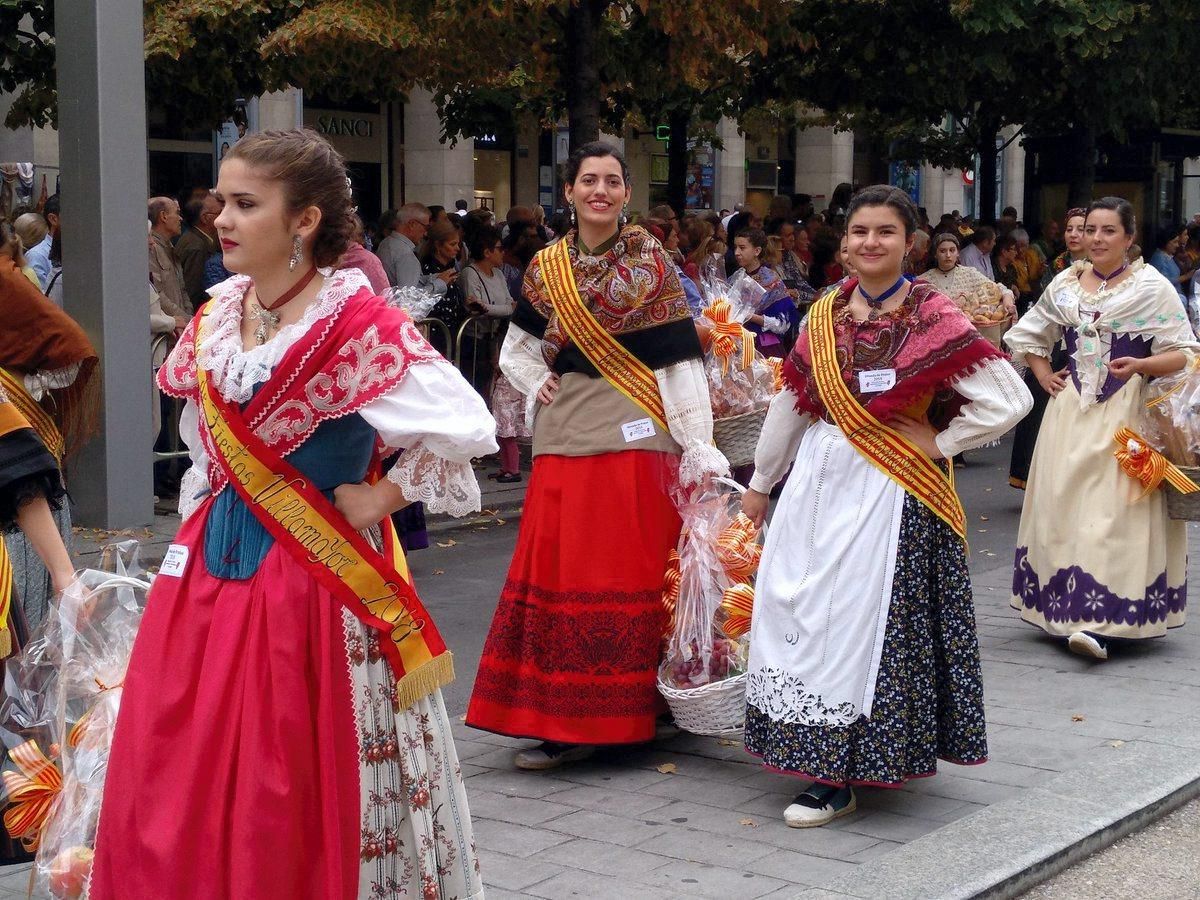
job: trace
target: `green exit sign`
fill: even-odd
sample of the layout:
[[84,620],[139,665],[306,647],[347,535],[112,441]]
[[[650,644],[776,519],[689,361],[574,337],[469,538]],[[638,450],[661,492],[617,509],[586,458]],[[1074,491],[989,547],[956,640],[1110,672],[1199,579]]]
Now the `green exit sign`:
[[664,142],[668,142],[670,138],[670,125],[657,125],[655,131],[656,140]]

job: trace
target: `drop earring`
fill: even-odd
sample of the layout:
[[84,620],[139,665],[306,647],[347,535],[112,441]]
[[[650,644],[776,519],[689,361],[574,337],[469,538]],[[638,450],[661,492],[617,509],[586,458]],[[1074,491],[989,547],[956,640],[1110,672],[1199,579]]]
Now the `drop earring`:
[[629,220],[628,211],[628,206],[629,205],[625,204],[622,209],[619,220],[619,227],[623,227],[627,224]]
[[293,245],[292,254],[289,261],[289,271],[294,271],[299,264],[303,259],[303,251],[302,240],[298,234],[293,236]]
[[571,225],[574,227],[576,224],[576,209],[575,204],[573,202],[569,202],[570,217]]

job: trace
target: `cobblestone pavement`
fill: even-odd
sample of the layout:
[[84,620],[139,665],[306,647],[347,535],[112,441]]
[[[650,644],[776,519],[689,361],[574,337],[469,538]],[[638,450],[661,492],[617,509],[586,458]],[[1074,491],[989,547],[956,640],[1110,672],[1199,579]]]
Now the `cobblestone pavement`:
[[[734,742],[684,735],[648,746],[604,752],[584,763],[545,773],[523,773],[512,766],[513,750],[530,744],[457,726],[456,730],[489,898],[619,898],[715,897],[748,900],[763,897],[831,897],[819,886],[853,877],[856,867],[1034,788],[1066,773],[1085,773],[1141,745],[1173,743],[1185,720],[1200,712],[1200,631],[1191,625],[1162,640],[1120,649],[1107,664],[1096,664],[1074,656],[1017,618],[1007,605],[1020,495],[1005,485],[1008,447],[975,452],[958,480],[971,523],[971,565],[984,670],[991,760],[980,767],[942,766],[938,776],[913,782],[902,790],[863,790],[858,813],[820,829],[791,830],[782,823],[782,810],[805,783],[764,771]],[[422,593],[455,651],[459,680],[446,691],[447,705],[456,717],[464,711],[478,656],[512,548],[517,490],[501,510],[412,558]],[[160,554],[178,520],[158,520],[147,550]],[[0,878],[0,897],[24,895],[24,876],[16,872]],[[1200,531],[1189,536],[1195,559]]]

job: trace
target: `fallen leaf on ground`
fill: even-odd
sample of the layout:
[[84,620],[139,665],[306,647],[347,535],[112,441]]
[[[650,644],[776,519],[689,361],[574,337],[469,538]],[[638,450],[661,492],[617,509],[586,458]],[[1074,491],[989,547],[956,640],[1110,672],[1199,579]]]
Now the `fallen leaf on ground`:
[[1082,722],[1086,720],[1085,716],[1081,714],[1073,714],[1071,718],[1073,722]]
[[495,524],[502,526],[506,524],[506,520],[502,519],[497,519]]
[[755,828],[759,827],[758,823],[751,819],[747,818],[742,818],[744,819],[739,820],[739,824],[743,826],[753,827]]
[[979,519],[984,522],[989,521],[989,517],[981,515]]
[[721,746],[733,747],[740,746],[740,742],[734,740],[722,738],[718,740],[718,744]]
[[486,509],[482,512],[488,516],[495,516],[499,513],[499,509]]
[[433,575],[437,576],[444,575],[444,570],[440,569],[436,569],[434,570],[433,571]]
[[1109,746],[1115,748],[1120,748],[1126,743],[1122,740],[1115,740],[1110,742],[1109,741]]
[[454,547],[458,543],[454,540],[450,539],[445,542],[437,542],[437,546],[444,548]]
[[662,774],[677,774],[677,766],[673,763],[665,763],[656,767],[658,772]]

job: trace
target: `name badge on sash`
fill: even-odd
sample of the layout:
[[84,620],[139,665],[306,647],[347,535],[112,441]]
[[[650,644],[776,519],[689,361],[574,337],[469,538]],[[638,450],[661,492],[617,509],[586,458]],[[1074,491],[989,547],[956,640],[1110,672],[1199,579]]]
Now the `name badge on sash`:
[[896,384],[896,370],[892,368],[885,369],[862,371],[858,373],[860,393],[878,393],[891,389]]

